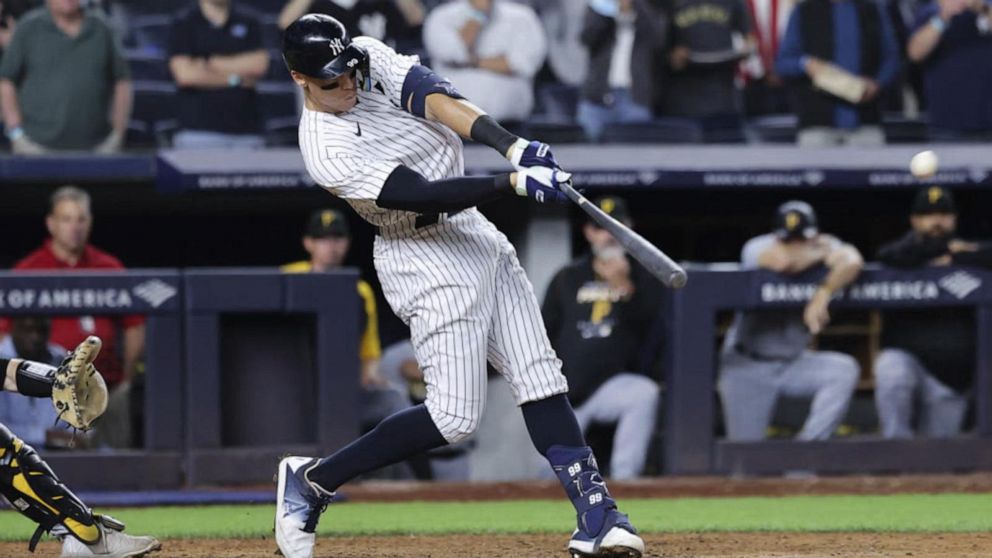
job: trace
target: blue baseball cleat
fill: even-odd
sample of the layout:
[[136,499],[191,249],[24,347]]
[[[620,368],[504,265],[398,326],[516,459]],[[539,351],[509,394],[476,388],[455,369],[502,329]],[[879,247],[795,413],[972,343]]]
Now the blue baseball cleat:
[[625,514],[613,509],[608,512],[602,527],[595,536],[591,536],[580,529],[576,529],[567,548],[574,558],[595,557],[628,558],[641,558],[644,548],[643,540],[637,535],[637,531],[632,525]]
[[293,456],[280,461],[277,477],[277,500],[275,522],[275,538],[281,554],[287,558],[312,558],[316,540],[315,531],[320,515],[333,498],[333,493],[328,493],[306,479],[306,472],[319,463],[319,459],[313,458]]

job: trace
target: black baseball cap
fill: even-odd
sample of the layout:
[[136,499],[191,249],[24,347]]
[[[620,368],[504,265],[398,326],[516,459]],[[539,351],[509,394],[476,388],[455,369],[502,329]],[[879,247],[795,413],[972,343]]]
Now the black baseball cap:
[[810,204],[797,200],[791,200],[780,205],[776,212],[774,233],[780,240],[809,240],[816,236],[819,232],[816,213]]
[[306,231],[306,236],[313,238],[340,237],[350,237],[350,230],[347,218],[345,214],[337,210],[331,209],[322,209],[311,214]]
[[[632,224],[629,208],[625,200],[616,196],[603,196],[594,200],[594,204],[605,213],[617,220],[629,226]],[[598,226],[595,221],[590,220],[591,224]]]
[[915,196],[912,208],[912,214],[919,215],[942,213],[957,214],[957,209],[954,197],[951,191],[941,186],[929,186],[919,189]]

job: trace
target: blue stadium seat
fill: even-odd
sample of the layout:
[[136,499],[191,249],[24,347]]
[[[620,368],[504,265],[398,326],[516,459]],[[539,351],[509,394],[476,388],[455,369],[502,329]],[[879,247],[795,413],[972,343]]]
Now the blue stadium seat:
[[691,120],[679,118],[660,118],[653,121],[641,123],[611,123],[605,127],[602,137],[603,143],[654,143],[669,144],[700,143],[703,139],[702,129],[697,123]]
[[265,81],[287,82],[291,81],[291,77],[283,59],[280,49],[269,49],[269,66],[265,77]]
[[798,119],[794,114],[780,114],[759,117],[752,119],[749,124],[755,138],[761,143],[792,144],[796,142]]
[[172,81],[143,81],[137,80],[133,82],[134,92],[134,106],[132,112],[133,119],[146,125],[149,132],[155,135],[156,141],[160,147],[167,147],[171,139],[171,133],[177,128],[175,103],[176,87]]
[[147,54],[157,54],[164,57],[167,52],[169,31],[172,21],[172,15],[144,15],[131,18],[129,25],[129,37],[125,39],[125,44],[138,49]]
[[298,147],[298,133],[299,117],[295,116],[286,116],[284,117],[276,117],[268,119],[264,122],[265,132],[265,142],[268,147]]
[[286,0],[240,0],[238,4],[247,6],[262,14],[273,15],[278,15],[286,3]]
[[153,53],[148,53],[142,50],[130,50],[125,52],[125,57],[131,72],[131,79],[138,81],[167,81],[172,79],[168,65],[168,61],[164,56]]
[[577,87],[561,84],[546,84],[538,87],[536,96],[537,106],[534,113],[543,115],[550,119],[557,119],[563,121],[574,121],[576,114],[579,97],[579,91]]
[[260,15],[261,27],[260,25],[263,47],[270,49],[281,49],[281,41],[282,33],[277,24],[278,19],[277,15]]
[[527,138],[542,141],[553,145],[571,143],[581,143],[587,141],[584,131],[581,126],[573,122],[539,117],[535,117],[527,122],[524,126]]
[[747,143],[747,136],[744,129],[742,117],[730,114],[732,115],[719,115],[698,119],[703,130],[703,139],[704,143],[718,144],[732,144]]
[[894,114],[888,113],[883,115],[882,125],[886,136],[886,142],[892,144],[925,143],[929,142],[928,133],[928,124],[926,118],[909,118],[897,113]]
[[158,147],[157,139],[150,129],[149,125],[145,122],[131,119],[128,124],[124,142],[124,148],[128,150],[152,150]]
[[273,118],[288,117],[298,117],[299,113],[297,106],[297,92],[298,86],[292,82],[270,82],[266,81],[257,84],[256,89],[259,114],[263,122]]

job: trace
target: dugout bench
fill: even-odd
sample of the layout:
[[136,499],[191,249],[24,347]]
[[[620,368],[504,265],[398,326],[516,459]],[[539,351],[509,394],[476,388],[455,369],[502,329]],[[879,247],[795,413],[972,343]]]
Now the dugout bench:
[[814,471],[824,473],[922,472],[992,469],[992,272],[971,268],[929,268],[912,271],[868,267],[854,284],[837,295],[830,308],[920,308],[954,306],[974,306],[978,341],[974,389],[975,431],[946,439],[885,440],[869,437],[802,443],[784,439],[755,442],[733,442],[715,438],[717,416],[715,388],[718,371],[718,357],[715,345],[717,313],[725,310],[801,307],[810,299],[824,271],[815,271],[792,278],[765,271],[741,271],[725,264],[688,266],[689,282],[685,289],[669,292],[669,331],[663,412],[664,443],[659,452],[667,474],[780,474],[787,471]]

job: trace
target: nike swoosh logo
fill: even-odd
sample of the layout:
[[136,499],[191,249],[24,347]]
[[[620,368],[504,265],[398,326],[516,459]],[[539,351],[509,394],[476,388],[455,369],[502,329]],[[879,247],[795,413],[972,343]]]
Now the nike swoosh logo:
[[357,127],[356,137],[357,136],[362,136],[362,133],[360,123],[356,123]]

